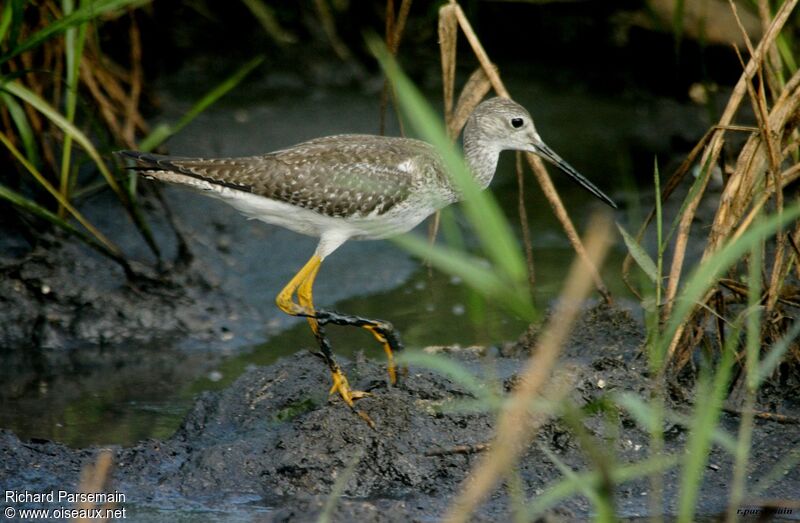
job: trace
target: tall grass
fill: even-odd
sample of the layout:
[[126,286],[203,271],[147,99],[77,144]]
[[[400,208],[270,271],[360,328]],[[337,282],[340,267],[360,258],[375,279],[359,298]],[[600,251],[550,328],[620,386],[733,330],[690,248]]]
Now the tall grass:
[[400,106],[405,113],[414,115],[411,124],[418,134],[437,148],[463,197],[463,207],[492,265],[487,267],[463,253],[454,253],[410,236],[403,237],[398,240],[404,247],[420,255],[426,256],[434,265],[459,276],[485,294],[498,299],[517,313],[527,318],[533,318],[533,308],[526,287],[527,275],[524,261],[518,249],[510,227],[504,218],[499,206],[489,193],[484,193],[471,175],[468,168],[433,111],[420,94],[403,74],[385,47],[376,40],[371,40],[370,47],[378,57],[398,94]]
[[[699,159],[702,169],[682,207],[674,228],[673,251],[662,309],[662,319],[669,317],[676,303],[676,296],[683,283],[682,274],[686,265],[686,249],[692,224],[701,201],[706,197],[712,167],[718,163],[725,134],[741,128],[731,125],[742,103],[748,98],[756,116],[757,126],[739,153],[734,170],[724,188],[712,226],[707,235],[703,261],[707,260],[731,239],[739,237],[767,207],[781,213],[784,209],[783,189],[800,175],[792,159],[796,156],[798,135],[796,115],[800,101],[800,76],[793,61],[768,62],[777,41],[797,2],[793,0],[786,0],[772,18],[764,21],[765,35],[756,47],[751,44],[743,30],[744,38],[748,45],[750,60],[742,63],[744,71],[731,96],[719,122],[707,135],[677,172],[669,179],[661,198],[668,199],[685,175],[689,167]],[[764,297],[768,319],[778,317],[782,314],[779,298],[787,276],[798,257],[790,236],[781,229],[772,243],[775,255],[770,261],[772,265]],[[712,301],[721,290],[712,287],[691,312],[691,319],[673,334],[666,357],[677,371],[691,358],[692,342],[711,319]],[[780,330],[772,330],[768,339],[780,338]],[[649,220],[640,230],[640,238]],[[785,83],[780,78],[784,76],[790,77]]]
[[[140,139],[141,148],[148,150],[157,146],[235,86],[261,62],[260,57],[251,61],[209,92],[174,126],[161,126],[150,132],[139,110],[143,85],[141,44],[136,8],[149,2],[141,0],[108,0],[86,1],[62,0],[60,4],[53,2],[5,2],[0,13],[0,120],[4,122],[0,143],[8,154],[3,159],[8,165],[0,181],[0,197],[20,212],[41,218],[119,263],[129,277],[135,275],[121,249],[77,210],[79,197],[101,186],[110,189],[128,214],[160,265],[160,250],[138,205],[134,177],[119,179],[109,164],[107,150],[118,146],[135,147]],[[98,36],[108,19],[127,21],[130,54],[128,66],[116,65],[100,48]],[[89,162],[101,177],[101,184],[78,174]]]
[[[502,399],[486,393],[491,386],[441,355],[403,355],[404,361],[437,369],[474,391],[476,400],[468,406],[497,414],[496,433],[483,459],[478,460],[445,517],[446,521],[466,521],[502,478],[518,483],[517,460],[545,419],[557,417],[570,427],[587,455],[588,470],[573,471],[545,449],[541,449],[562,471],[565,477],[525,501],[525,515],[519,520],[531,519],[571,496],[582,495],[591,501],[598,521],[615,521],[614,490],[623,482],[650,477],[651,487],[649,512],[658,521],[664,510],[664,471],[678,468],[677,519],[686,522],[696,520],[698,499],[712,444],[729,453],[734,464],[726,517],[731,522],[750,487],[746,477],[755,415],[757,391],[789,351],[800,331],[797,325],[782,333],[771,326],[782,302],[780,296],[798,256],[794,234],[783,232],[800,218],[800,203],[785,203],[782,196],[783,187],[800,176],[794,157],[798,154],[798,112],[800,80],[792,60],[783,60],[780,66],[788,81],[764,63],[776,40],[783,49],[791,39],[780,38],[781,30],[797,2],[785,1],[766,24],[764,39],[750,50],[750,59],[721,120],[706,136],[664,187],[655,166],[655,208],[637,236],[619,228],[631,256],[624,269],[628,277],[634,262],[643,275],[634,289],[643,299],[648,333],[644,350],[649,366],[652,393],[640,396],[631,393],[610,395],[605,409],[627,412],[650,436],[649,456],[636,463],[624,463],[596,448],[601,445],[582,432],[581,418],[591,414],[571,404],[561,392],[570,374],[559,368],[557,356],[564,338],[550,333],[567,331],[575,315],[556,313],[524,371],[523,385]],[[437,268],[458,275],[484,295],[531,319],[536,317],[515,285],[522,285],[521,255],[509,253],[508,226],[467,210],[485,258],[492,261],[488,268],[458,246],[431,246],[419,238],[403,238],[399,243],[415,254],[429,258]],[[725,188],[702,261],[693,267],[685,267],[684,259],[691,226],[718,157],[724,133],[743,129],[754,129]],[[444,128],[385,48],[371,43],[387,74],[404,114],[414,129],[440,149],[456,181],[469,191],[469,177],[449,141],[461,127],[457,124]],[[689,358],[709,317],[717,319],[719,346],[702,361],[694,386],[696,399],[687,416],[668,409],[665,398],[667,384]],[[440,25],[445,91],[445,120],[448,124],[461,117],[452,97],[454,35],[465,17],[457,3],[451,2],[441,9]],[[740,410],[739,434],[731,435],[720,427],[722,412],[731,410],[728,396],[736,364],[744,368],[745,401]],[[701,169],[672,223],[665,227],[663,206],[689,168],[699,160]],[[502,86],[490,63],[469,78],[472,108],[492,87]],[[589,270],[570,275],[560,305],[586,295]],[[664,452],[664,421],[686,426],[688,437],[682,447]],[[747,94],[759,120],[755,129],[733,124],[734,114]],[[800,450],[780,461],[760,482],[773,481],[800,461]],[[640,244],[644,230],[653,219],[657,246],[655,260]],[[466,202],[467,209],[492,209],[491,195],[477,191]],[[745,282],[744,291],[721,296],[730,303],[742,300],[741,307],[719,308],[720,297],[735,279]],[[480,44],[475,33],[466,35],[483,65]],[[580,245],[597,245],[604,233],[594,233]],[[781,88],[770,96],[766,77]],[[498,261],[509,254],[514,258],[507,264]],[[772,265],[771,273],[763,274],[766,264]],[[596,265],[600,258],[587,256]]]

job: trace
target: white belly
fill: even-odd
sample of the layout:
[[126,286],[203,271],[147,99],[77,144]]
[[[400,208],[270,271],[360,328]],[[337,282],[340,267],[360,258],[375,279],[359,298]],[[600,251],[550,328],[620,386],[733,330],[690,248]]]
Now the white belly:
[[382,239],[406,232],[412,229],[437,209],[431,205],[406,205],[400,204],[383,215],[376,214],[343,218],[335,218],[286,203],[226,188],[210,193],[232,206],[247,217],[282,227],[298,233],[314,237],[319,237],[326,233],[335,231],[339,235],[354,239]]

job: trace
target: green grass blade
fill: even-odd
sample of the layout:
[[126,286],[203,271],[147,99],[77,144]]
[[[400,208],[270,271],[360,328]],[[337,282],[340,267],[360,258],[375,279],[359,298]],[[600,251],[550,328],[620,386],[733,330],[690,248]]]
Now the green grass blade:
[[752,492],[747,493],[754,497],[758,497],[763,492],[773,486],[774,484],[784,480],[786,475],[797,468],[800,464],[800,446],[796,446],[784,454],[781,458],[768,472],[752,482]]
[[69,211],[81,225],[82,225],[96,238],[98,242],[104,245],[106,249],[121,257],[121,250],[98,230],[76,209],[66,200],[62,196],[50,183],[20,152],[3,133],[0,133],[0,141],[34,178],[37,182],[55,198],[59,204]]
[[25,21],[25,7],[29,0],[9,0],[5,3],[11,6],[11,19],[7,40],[8,48],[11,48],[17,45],[17,42],[22,30],[23,25]]
[[[589,472],[576,474],[575,478],[561,481],[549,487],[541,494],[534,497],[527,505],[527,512],[528,520],[533,521],[538,515],[559,502],[575,495],[587,484],[592,486],[596,489],[600,484],[601,479],[598,472]],[[621,465],[616,467],[610,471],[612,482],[618,484],[663,472],[675,466],[678,462],[678,456],[668,456],[650,458],[637,463]]]
[[[86,34],[87,23],[79,25],[78,29],[71,27],[65,31],[66,84],[65,117],[70,123],[74,123],[78,96],[79,76],[79,68],[82,57]],[[74,171],[72,164],[72,138],[71,134],[65,134],[62,151],[62,157],[59,189],[63,197],[68,200],[70,199],[69,192],[73,184],[71,178]],[[74,0],[62,0],[62,9],[65,15],[71,14],[74,10]],[[63,207],[59,207],[59,215],[63,216],[64,211]]]
[[752,246],[750,254],[747,279],[748,289],[748,308],[743,312],[746,328],[745,351],[746,355],[745,364],[746,392],[739,427],[729,499],[728,520],[732,521],[736,515],[736,507],[740,506],[744,498],[747,487],[747,473],[754,426],[754,412],[759,382],[759,354],[761,346],[762,312],[761,300],[762,290],[762,254],[765,244],[762,242]]
[[358,449],[344,470],[339,474],[336,480],[321,512],[316,523],[329,523],[333,521],[332,517],[337,503],[343,494],[347,484],[352,477],[358,464],[366,452],[362,449]]
[[108,12],[148,4],[151,0],[97,0],[86,3],[67,16],[51,22],[25,40],[10,47],[9,51],[0,57],[0,65],[12,58],[41,44],[72,27],[97,19]]
[[[647,403],[638,396],[630,393],[621,393],[616,395],[614,399],[615,403],[628,412],[643,429],[651,433],[663,432],[662,422],[664,418],[656,407]],[[734,453],[736,448],[736,440],[727,432],[718,427],[713,429],[711,435],[714,442],[730,453]],[[688,417],[674,411],[665,411],[666,418],[671,422],[691,429],[692,420]]]
[[440,232],[445,244],[459,251],[463,251],[467,249],[464,237],[458,224],[456,211],[457,207],[450,206],[440,210]]
[[72,136],[72,140],[83,148],[94,163],[101,174],[126,209],[137,228],[156,257],[160,259],[160,253],[151,231],[137,207],[133,205],[127,193],[123,191],[104,162],[96,148],[84,133],[68,120],[47,102],[18,82],[7,82],[0,85],[0,89],[5,91],[25,101],[41,113],[66,134]]
[[0,100],[6,108],[17,129],[17,135],[21,140],[27,160],[38,168],[42,164],[38,152],[36,136],[31,126],[27,116],[21,105],[12,97],[8,93],[0,92]]
[[662,430],[661,423],[661,416],[658,415],[656,410],[649,405],[639,396],[634,394],[624,392],[615,395],[614,398],[615,403],[632,415],[636,422],[649,433],[656,431]]
[[18,82],[8,82],[0,85],[1,89],[28,103],[47,118],[67,135],[71,135],[73,140],[83,148],[94,162],[109,185],[123,202],[127,202],[125,195],[107,167],[103,161],[99,153],[87,136],[46,101]]
[[13,18],[13,10],[14,6],[13,2],[9,1],[3,6],[2,13],[0,13],[0,44],[2,44],[11,26]]
[[778,35],[776,43],[781,57],[788,70],[790,75],[792,75],[797,71],[798,65],[796,60],[795,53],[785,34],[782,33]]
[[800,334],[800,322],[796,321],[786,333],[778,342],[774,343],[759,365],[757,380],[758,380],[758,385],[762,384],[764,380],[772,374],[782,360],[784,355],[788,349]]
[[151,151],[167,140],[169,138],[175,133],[172,126],[166,123],[158,123],[151,131],[148,135],[139,142],[138,149],[145,152]]
[[281,27],[276,16],[273,8],[262,0],[241,0],[245,5],[257,19],[265,32],[279,44],[289,44],[296,43],[297,39],[294,35],[288,32]]
[[679,210],[673,219],[671,226],[662,244],[664,246],[668,245],[672,238],[679,228],[680,222],[688,207],[690,202],[695,198],[700,191],[705,185],[705,181],[712,173],[711,165],[707,163],[702,169],[699,174],[694,180],[686,196],[682,202]]
[[745,364],[746,376],[746,384],[749,392],[755,394],[758,388],[759,366],[759,356],[761,345],[762,310],[761,303],[762,283],[761,279],[763,243],[752,247],[749,261],[748,274],[748,306],[746,320],[746,360]]
[[602,502],[595,489],[591,488],[591,483],[580,481],[579,475],[568,466],[553,452],[547,447],[540,445],[539,448],[553,464],[555,464],[567,481],[578,486],[579,491],[597,507]]
[[673,9],[674,7],[672,22],[673,34],[675,42],[675,48],[676,56],[679,51],[680,45],[682,40],[684,31],[685,13],[685,0],[674,0]]
[[431,264],[444,272],[458,276],[463,279],[466,284],[511,312],[529,321],[533,321],[539,316],[530,299],[530,294],[525,285],[515,285],[500,277],[495,270],[463,252],[437,245],[432,245],[423,239],[411,234],[408,234],[393,238],[393,241],[419,258],[428,260]]
[[486,401],[496,404],[496,398],[487,384],[480,380],[464,366],[458,362],[441,355],[431,354],[420,351],[408,350],[397,354],[397,358],[399,363],[410,365],[415,365],[432,370],[446,377],[463,386],[476,398],[480,401]]
[[718,423],[735,359],[735,347],[738,331],[727,338],[723,353],[713,377],[708,375],[702,375],[698,381],[694,416],[692,420],[681,473],[679,504],[678,509],[678,521],[682,523],[694,522],[696,504],[703,480],[703,473],[706,468],[714,430]]
[[648,254],[625,229],[621,224],[617,223],[617,226],[630,253],[633,258],[651,282],[658,284],[658,272],[656,264]]
[[143,151],[150,151],[181,130],[200,114],[239,84],[249,74],[262,63],[265,57],[261,55],[250,60],[230,76],[207,93],[187,111],[185,115],[174,125],[160,125],[139,143],[139,149]]
[[[663,269],[663,263],[664,253],[667,246],[663,239],[663,218],[662,199],[660,175],[657,159],[654,157],[654,187],[656,215],[657,250],[656,271],[655,302],[657,311],[661,304]],[[656,323],[659,319],[659,315],[656,311]]]
[[[138,230],[146,242],[151,251],[154,255],[158,264],[161,264],[161,252],[156,242],[151,229],[142,212],[137,200],[135,193],[128,193],[128,210],[131,217]],[[132,173],[129,173],[130,178],[136,175]]]
[[[662,335],[661,310],[663,289],[664,255],[667,245],[663,238],[664,229],[661,182],[658,160],[655,156],[653,172],[657,246],[656,267],[652,305],[649,309],[643,302],[647,332],[646,353],[651,375],[655,377],[651,395],[652,418],[649,425],[649,453],[653,456],[660,456],[664,449],[664,432],[663,428],[665,411],[665,383],[661,378],[664,364],[660,341]],[[659,515],[663,512],[664,479],[659,473],[655,473],[649,478],[650,490],[648,497],[648,505],[655,522],[659,523],[661,519]],[[650,298],[645,297],[645,302]]]
[[463,196],[463,207],[484,249],[498,271],[511,282],[518,286],[527,284],[527,269],[518,244],[496,201],[489,193],[483,191],[474,179],[465,163],[463,157],[459,154],[444,130],[441,120],[434,112],[414,85],[404,74],[383,43],[376,37],[368,38],[368,45],[377,58],[390,81],[396,90],[400,107],[407,116],[418,135],[433,145],[441,155],[447,170],[456,186]]

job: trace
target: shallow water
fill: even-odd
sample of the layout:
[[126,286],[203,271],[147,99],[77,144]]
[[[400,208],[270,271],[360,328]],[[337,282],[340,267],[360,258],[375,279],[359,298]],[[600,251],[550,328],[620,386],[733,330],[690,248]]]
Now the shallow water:
[[[125,347],[129,356],[113,367],[82,365],[70,375],[43,373],[39,386],[16,395],[0,407],[0,425],[26,437],[36,437],[60,441],[76,447],[94,444],[131,444],[144,438],[170,436],[199,392],[225,387],[250,365],[265,365],[303,348],[311,348],[314,341],[305,322],[280,315],[272,301],[282,282],[313,250],[314,241],[287,233],[270,232],[271,226],[256,224],[254,230],[267,232],[265,241],[276,241],[288,254],[256,272],[258,254],[243,266],[249,269],[224,273],[262,315],[263,323],[242,324],[247,333],[234,332],[240,341],[232,346],[181,347],[181,339],[147,347]],[[517,339],[527,323],[505,312],[499,304],[487,303],[455,278],[425,268],[386,242],[352,242],[333,255],[320,274],[315,294],[318,304],[353,314],[388,319],[401,331],[406,346],[494,344]],[[539,131],[552,148],[614,198],[624,200],[619,179],[631,177],[634,151],[649,139],[642,123],[670,111],[674,127],[682,121],[696,124],[698,109],[656,99],[599,98],[586,91],[554,92],[537,84],[509,85],[522,104],[532,107]],[[169,143],[173,154],[214,156],[245,155],[283,147],[315,136],[345,132],[375,132],[377,117],[375,96],[344,91],[329,91],[301,99],[284,97],[274,100],[230,99],[201,115]],[[556,295],[574,254],[532,177],[526,178],[526,199],[534,246],[537,303],[543,307]],[[582,230],[592,211],[603,206],[554,170],[550,170],[576,226]],[[491,189],[517,229],[517,196],[512,153],[505,153]],[[367,333],[353,329],[329,327],[336,353],[349,358],[362,349],[368,357],[384,358],[382,351]],[[624,248],[616,246],[602,272],[614,297],[628,296],[618,274]],[[164,93],[165,119],[175,118],[191,103]],[[169,191],[170,199],[180,207],[184,192]],[[232,227],[252,227],[246,221],[230,218]]]

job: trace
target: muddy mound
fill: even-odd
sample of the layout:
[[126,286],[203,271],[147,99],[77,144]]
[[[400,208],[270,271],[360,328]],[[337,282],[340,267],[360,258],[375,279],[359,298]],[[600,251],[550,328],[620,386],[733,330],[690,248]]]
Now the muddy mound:
[[7,354],[29,350],[41,350],[50,366],[57,368],[65,363],[59,353],[76,347],[141,344],[182,334],[208,343],[224,339],[224,323],[216,318],[226,319],[242,304],[219,289],[206,275],[210,272],[200,259],[167,273],[159,273],[144,264],[134,263],[139,278],[127,281],[121,267],[73,242],[51,237],[47,248],[37,247],[18,257],[0,254],[0,350]]
[[[323,363],[310,353],[299,353],[270,367],[253,369],[220,394],[206,394],[199,400],[167,447],[157,453],[172,452],[175,444],[183,448],[180,466],[168,474],[160,474],[159,488],[169,488],[185,496],[227,496],[244,492],[257,494],[270,504],[280,504],[282,498],[329,493],[339,474],[352,462],[356,462],[354,473],[344,488],[344,495],[363,498],[389,497],[398,498],[422,494],[435,496],[453,490],[464,478],[463,456],[432,460],[429,454],[443,448],[459,445],[473,445],[487,441],[491,434],[492,418],[486,414],[443,413],[441,407],[445,402],[468,397],[466,390],[443,377],[430,372],[413,370],[400,387],[388,387],[383,380],[386,371],[374,361],[344,365],[354,388],[371,391],[373,395],[357,402],[357,408],[369,414],[377,427],[373,429],[345,406],[338,397],[327,398],[329,375]],[[152,463],[163,462],[165,456],[159,455],[145,460]],[[144,475],[159,474],[158,469]]]

